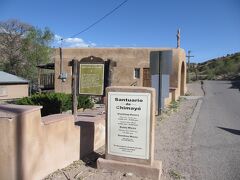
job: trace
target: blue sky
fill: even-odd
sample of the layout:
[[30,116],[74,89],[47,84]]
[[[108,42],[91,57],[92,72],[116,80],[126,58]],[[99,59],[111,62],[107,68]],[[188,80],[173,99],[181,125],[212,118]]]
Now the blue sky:
[[149,0],[130,0],[110,16],[89,30],[72,39],[70,37],[79,32],[110,11],[124,0],[67,0],[63,1],[57,0],[0,0],[0,21],[4,21],[8,19],[16,19],[31,24],[40,28],[48,27],[53,31],[56,36],[56,40],[54,46],[58,47],[60,44],[57,38],[61,37],[65,38],[65,47],[78,47],[82,46],[101,47],[176,47],[176,32],[179,27],[181,30],[181,47],[187,51],[191,50],[194,56],[193,61],[198,62],[240,51],[240,0]]

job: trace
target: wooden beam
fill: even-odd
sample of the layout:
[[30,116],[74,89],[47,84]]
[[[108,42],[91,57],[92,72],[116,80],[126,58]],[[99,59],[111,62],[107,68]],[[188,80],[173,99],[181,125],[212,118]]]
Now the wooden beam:
[[74,59],[73,59],[71,64],[72,66],[72,114],[73,114],[76,121],[77,116],[77,108],[78,104],[77,97],[77,81],[78,73],[77,75],[78,69],[77,70],[78,65],[78,61]]

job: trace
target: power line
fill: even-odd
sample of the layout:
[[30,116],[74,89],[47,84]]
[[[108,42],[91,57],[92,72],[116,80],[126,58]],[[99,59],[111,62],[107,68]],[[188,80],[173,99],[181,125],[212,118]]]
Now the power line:
[[70,37],[73,38],[85,32],[100,22],[110,15],[126,3],[128,3],[126,2],[130,0],[125,0],[109,12],[103,16],[93,23],[78,33],[77,33]]

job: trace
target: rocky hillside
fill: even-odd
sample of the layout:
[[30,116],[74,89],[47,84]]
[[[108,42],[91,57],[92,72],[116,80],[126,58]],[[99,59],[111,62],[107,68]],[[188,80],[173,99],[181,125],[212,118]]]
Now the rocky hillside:
[[208,79],[225,80],[240,79],[240,52],[232,54],[230,54],[226,55],[226,56],[213,59],[197,64],[191,64],[190,71],[190,78],[191,80],[195,80],[196,78],[201,79]]

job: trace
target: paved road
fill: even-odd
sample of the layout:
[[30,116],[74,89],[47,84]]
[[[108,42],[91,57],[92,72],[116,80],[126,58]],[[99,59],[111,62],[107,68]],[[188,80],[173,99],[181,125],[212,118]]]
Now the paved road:
[[239,87],[240,83],[235,83],[232,89],[232,83],[227,81],[205,81],[204,84],[206,95],[203,99],[202,107],[193,132],[192,141],[191,158],[192,163],[191,174],[191,179],[214,180],[240,180],[240,91]]

